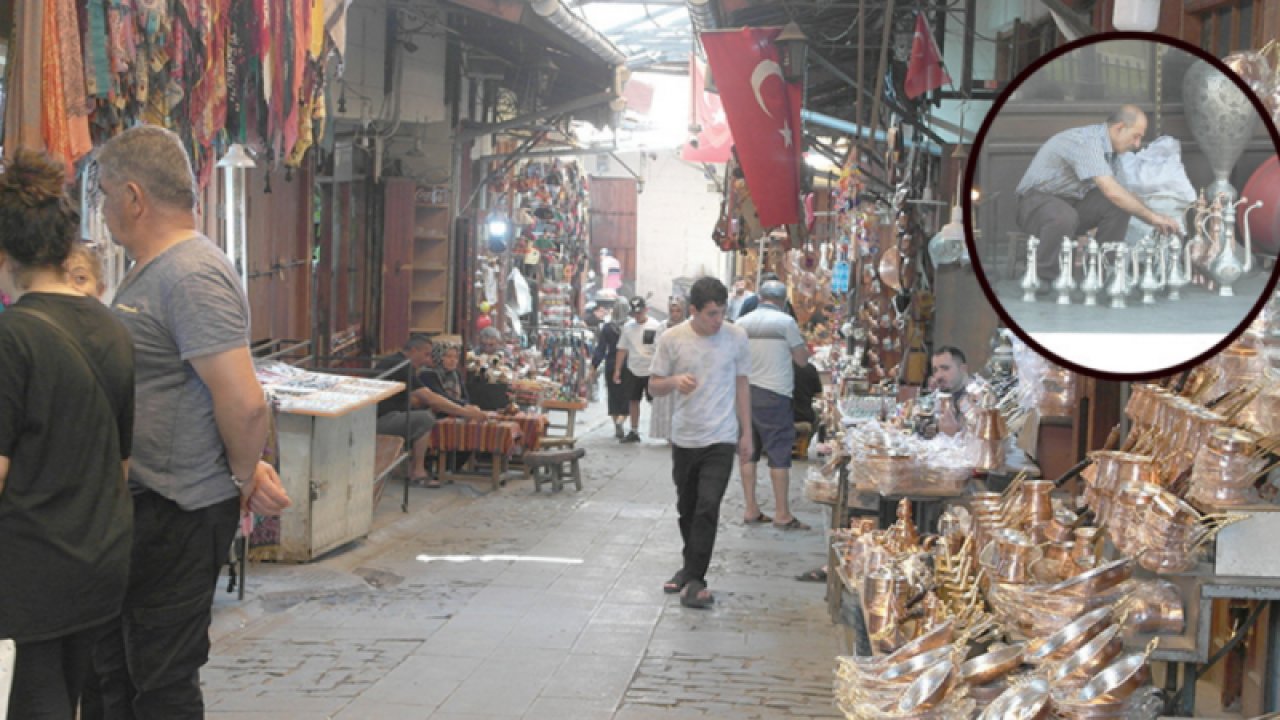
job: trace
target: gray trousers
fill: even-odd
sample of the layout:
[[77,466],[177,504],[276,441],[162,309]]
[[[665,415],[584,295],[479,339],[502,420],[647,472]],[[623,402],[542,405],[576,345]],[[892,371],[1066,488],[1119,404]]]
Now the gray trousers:
[[1099,189],[1095,188],[1078,201],[1033,191],[1019,197],[1017,220],[1020,229],[1040,240],[1037,252],[1037,273],[1042,283],[1052,282],[1058,275],[1059,254],[1064,236],[1074,238],[1092,229],[1097,228],[1095,236],[1100,244],[1123,241],[1129,224],[1130,214],[1113,204]]

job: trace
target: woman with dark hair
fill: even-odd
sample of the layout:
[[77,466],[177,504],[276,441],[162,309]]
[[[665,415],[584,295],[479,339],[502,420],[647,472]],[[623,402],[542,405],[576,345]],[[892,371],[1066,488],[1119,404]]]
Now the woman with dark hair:
[[615,425],[615,437],[621,441],[624,437],[623,422],[629,415],[629,404],[625,394],[623,384],[613,382],[616,364],[617,346],[621,336],[621,329],[628,319],[627,313],[628,301],[620,296],[614,304],[610,320],[602,325],[592,360],[593,373],[597,373],[602,361],[605,367],[605,376],[607,392],[607,411]]
[[127,584],[133,526],[131,497],[125,480],[134,421],[134,353],[130,334],[102,303],[75,290],[64,267],[79,229],[78,205],[65,194],[63,165],[39,153],[19,149],[0,175],[0,291],[17,300],[0,318],[0,548],[0,638],[12,638],[18,647],[9,704],[10,718],[73,718],[91,670],[90,649],[104,625],[119,615]]

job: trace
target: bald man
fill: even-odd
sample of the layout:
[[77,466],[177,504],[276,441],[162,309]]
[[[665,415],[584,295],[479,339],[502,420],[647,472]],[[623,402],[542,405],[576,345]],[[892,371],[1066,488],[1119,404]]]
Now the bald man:
[[1017,187],[1019,228],[1040,240],[1037,258],[1037,272],[1044,289],[1058,276],[1058,256],[1064,236],[1073,238],[1095,228],[1098,243],[1123,241],[1131,217],[1136,217],[1164,232],[1181,232],[1177,220],[1153,211],[1119,183],[1116,177],[1119,155],[1140,149],[1147,126],[1146,114],[1134,105],[1122,105],[1102,123],[1065,130],[1051,137],[1037,152]]

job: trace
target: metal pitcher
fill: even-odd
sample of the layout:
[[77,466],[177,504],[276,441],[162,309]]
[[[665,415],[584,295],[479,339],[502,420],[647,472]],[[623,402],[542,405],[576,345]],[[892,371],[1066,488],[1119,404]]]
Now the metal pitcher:
[[1057,305],[1067,305],[1071,304],[1070,294],[1076,287],[1073,275],[1073,249],[1074,243],[1071,238],[1064,236],[1059,255],[1059,275],[1053,284],[1053,288],[1058,292]]
[[1040,240],[1034,236],[1029,236],[1027,243],[1027,268],[1020,285],[1024,292],[1022,302],[1035,302],[1035,291],[1039,289],[1040,283],[1036,270],[1037,250]]
[[1098,293],[1104,289],[1100,265],[1100,253],[1098,241],[1091,237],[1086,250],[1085,271],[1083,279],[1079,287],[1084,293],[1084,306],[1096,306]]

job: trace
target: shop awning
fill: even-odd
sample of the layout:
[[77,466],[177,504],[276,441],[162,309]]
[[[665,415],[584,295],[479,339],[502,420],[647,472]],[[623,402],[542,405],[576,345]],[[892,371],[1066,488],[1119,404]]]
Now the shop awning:
[[[463,46],[488,53],[496,64],[490,76],[521,98],[516,115],[527,115],[539,108],[573,107],[572,116],[600,126],[606,125],[612,112],[609,103],[622,95],[619,73],[625,73],[626,56],[603,35],[570,11],[561,0],[445,0],[444,5],[455,10],[459,21],[449,23]],[[593,99],[592,107],[582,106],[585,99]]]

